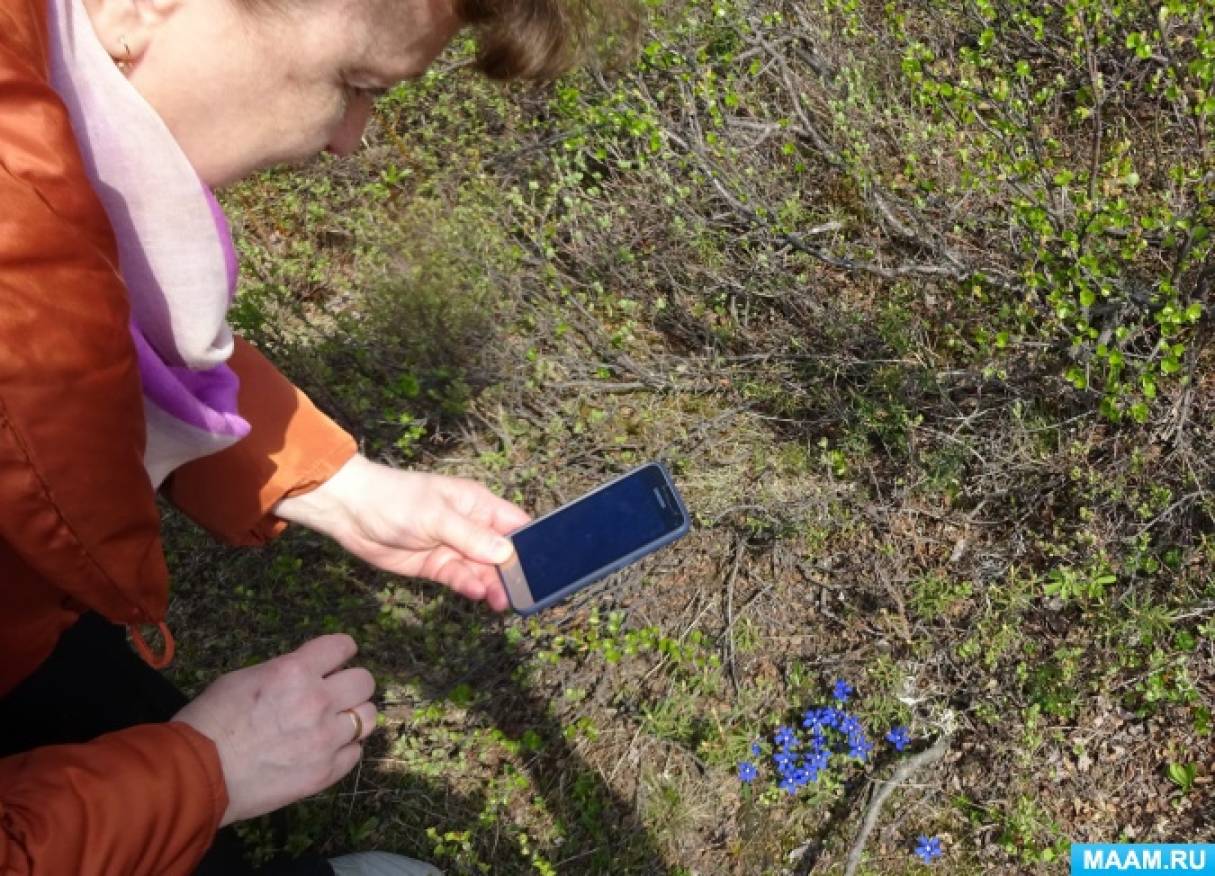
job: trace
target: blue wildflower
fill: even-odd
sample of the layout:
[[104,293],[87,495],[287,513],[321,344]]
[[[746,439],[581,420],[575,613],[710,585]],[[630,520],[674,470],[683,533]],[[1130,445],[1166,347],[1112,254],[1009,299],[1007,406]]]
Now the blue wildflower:
[[754,742],[751,746],[751,752],[753,756],[757,757],[761,756],[762,752],[762,748],[758,742]]
[[779,788],[790,794],[795,794],[798,789],[798,785],[791,776],[786,776],[779,784]]
[[910,742],[911,738],[907,726],[896,726],[887,733],[885,738],[897,751],[902,752]]
[[783,747],[790,747],[797,743],[796,735],[792,729],[786,726],[780,726],[774,734],[774,741],[779,745]]
[[829,725],[832,721],[835,710],[829,707],[810,708],[803,714],[803,727],[816,731],[820,730],[825,725]]
[[930,837],[923,835],[918,837],[914,853],[926,864],[930,864],[943,854],[940,839],[936,837]]
[[846,713],[842,713],[839,724],[838,729],[847,735],[854,735],[858,733],[863,733],[863,727],[858,719],[853,715]]
[[752,762],[741,762],[738,767],[738,775],[741,781],[749,783],[755,780],[758,775],[758,769]]
[[848,741],[849,747],[849,756],[863,761],[867,760],[868,756],[874,747],[872,742],[862,735],[850,736]]
[[852,686],[842,679],[838,679],[834,684],[832,692],[832,697],[837,701],[841,703],[846,703],[854,690]]

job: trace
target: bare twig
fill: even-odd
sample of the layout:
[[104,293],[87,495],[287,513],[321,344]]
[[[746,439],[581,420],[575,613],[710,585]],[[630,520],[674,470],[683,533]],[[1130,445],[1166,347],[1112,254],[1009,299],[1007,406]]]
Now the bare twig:
[[746,546],[746,538],[740,535],[737,540],[732,568],[726,580],[726,628],[724,634],[724,642],[728,672],[736,693],[740,690],[736,673],[734,635],[733,629],[734,623],[733,605],[734,601],[734,585],[739,573]]
[[878,789],[868,805],[862,820],[860,829],[846,860],[845,876],[854,876],[859,866],[868,839],[876,825],[883,806],[893,791],[905,782],[917,771],[941,760],[949,749],[951,738],[950,733],[944,732],[932,746],[912,756],[899,765],[889,780],[877,783]]

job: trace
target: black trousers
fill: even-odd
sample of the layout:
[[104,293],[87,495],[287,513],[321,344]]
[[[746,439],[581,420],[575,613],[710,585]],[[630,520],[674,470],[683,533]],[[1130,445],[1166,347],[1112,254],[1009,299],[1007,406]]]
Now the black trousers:
[[[62,637],[55,651],[34,673],[0,701],[0,757],[47,745],[82,743],[106,733],[139,724],[168,721],[188,700],[169,680],[145,664],[128,646],[123,629],[89,613]],[[242,844],[232,828],[221,830],[196,872],[197,876],[334,876],[331,866],[322,858],[277,861],[255,871],[246,861]]]

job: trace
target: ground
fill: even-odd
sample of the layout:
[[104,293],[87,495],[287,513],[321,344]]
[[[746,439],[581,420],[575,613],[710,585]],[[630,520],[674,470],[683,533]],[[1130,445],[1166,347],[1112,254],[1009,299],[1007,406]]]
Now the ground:
[[[359,770],[332,790],[245,830],[259,852],[385,848],[424,856],[453,873],[687,874],[842,873],[875,790],[910,758],[942,740],[943,758],[900,779],[862,848],[858,873],[926,873],[912,850],[919,835],[940,837],[944,855],[930,867],[947,873],[1061,873],[1072,841],[1214,842],[1215,556],[1211,327],[1215,22],[1204,3],[895,3],[689,2],[653,10],[635,62],[539,87],[490,85],[467,70],[462,43],[425,79],[387,95],[361,154],[268,173],[224,194],[244,261],[234,321],[379,460],[476,478],[538,514],[649,458],[667,462],[694,517],[693,533],[667,550],[534,620],[494,616],[431,585],[376,573],[305,531],[258,551],[224,549],[167,509],[178,683],[195,692],[218,674],[280,653],[323,631],[349,631],[378,680],[384,720]],[[828,702],[836,678],[856,687],[849,704],[877,745],[866,763],[842,757],[793,796],[776,788],[770,757],[775,729]],[[882,740],[891,726],[907,725],[913,742],[902,754]],[[747,759],[762,769],[751,785],[737,777]]]

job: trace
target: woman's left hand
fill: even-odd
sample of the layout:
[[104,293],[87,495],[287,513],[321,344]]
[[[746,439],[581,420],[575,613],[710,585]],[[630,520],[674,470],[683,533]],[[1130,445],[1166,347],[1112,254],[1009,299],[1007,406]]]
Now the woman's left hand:
[[355,555],[380,568],[401,575],[431,579],[474,601],[486,600],[495,611],[503,611],[509,604],[495,566],[510,559],[514,547],[505,535],[530,521],[526,512],[471,480],[390,468],[356,455],[326,482],[309,493],[279,501],[274,514],[330,536]]

